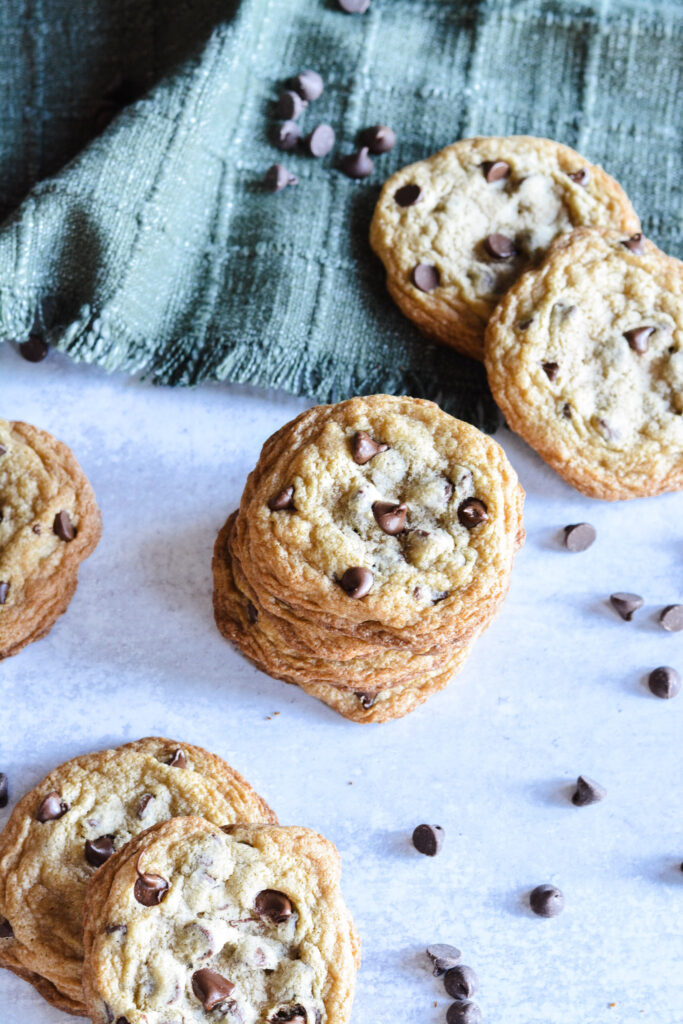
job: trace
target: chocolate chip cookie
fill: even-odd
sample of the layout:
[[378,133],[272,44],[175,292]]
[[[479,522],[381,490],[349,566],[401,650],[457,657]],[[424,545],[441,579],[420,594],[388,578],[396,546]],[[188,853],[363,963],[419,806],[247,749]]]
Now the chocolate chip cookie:
[[243,820],[275,822],[273,813],[245,780],[220,758],[200,748],[153,736],[121,747],[75,758],[55,769],[17,804],[0,838],[0,964],[30,981],[50,1003],[68,1012],[85,1015],[82,992],[82,906],[88,879],[128,840],[150,826],[171,817],[199,812],[214,824]]
[[386,267],[388,290],[405,315],[414,321],[427,337],[451,345],[468,356],[483,360],[484,330],[495,305],[523,271],[539,264],[554,238],[579,226],[611,227],[632,235],[640,230],[639,220],[621,186],[605,172],[568,147],[546,139],[523,136],[463,139],[425,160],[399,170],[384,184],[373,218],[369,242]]
[[87,889],[84,935],[85,955],[84,986],[87,1007],[94,1024],[161,1022],[172,1024],[201,1024],[209,1019],[248,1024],[345,1024],[349,1021],[359,958],[359,938],[340,894],[340,860],[334,845],[308,829],[236,824],[223,830],[199,817],[186,817],[157,825],[134,839],[98,872]]
[[486,335],[486,365],[492,392],[510,424],[565,480],[587,495],[608,500],[631,498],[683,488],[683,263],[666,255],[640,234],[582,228],[555,242],[542,266],[524,275],[505,297],[492,318]]
[[0,659],[15,654],[29,643],[45,635],[67,607],[75,591],[80,563],[94,550],[101,533],[100,513],[91,487],[69,448],[47,433],[25,423],[0,420]]

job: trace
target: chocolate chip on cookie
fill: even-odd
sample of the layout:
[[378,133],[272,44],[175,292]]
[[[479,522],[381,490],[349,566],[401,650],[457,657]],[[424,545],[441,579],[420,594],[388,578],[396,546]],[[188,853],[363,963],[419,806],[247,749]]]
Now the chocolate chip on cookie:
[[60,819],[70,809],[68,804],[64,801],[58,792],[54,791],[46,796],[41,802],[36,813],[36,820],[41,823],[44,823]]
[[590,180],[590,173],[587,167],[584,167],[576,171],[569,173],[568,176],[573,182],[583,187],[587,186]]
[[355,433],[352,442],[352,455],[355,462],[359,465],[364,465],[377,455],[389,449],[389,445],[375,441],[366,431],[359,431]]
[[7,919],[0,917],[0,939],[9,938],[13,937],[14,933],[12,927],[10,923]]
[[469,530],[473,529],[488,519],[488,510],[486,504],[482,501],[476,498],[465,498],[458,507],[458,516],[459,522]]
[[382,501],[375,501],[372,506],[373,514],[378,525],[384,532],[390,535],[395,535],[404,531],[406,524],[407,510],[407,505],[403,503],[398,503]]
[[370,693],[356,691],[355,695],[358,699],[362,707],[367,710],[371,709],[375,704],[377,700],[377,695]]
[[308,69],[299,73],[288,83],[292,89],[298,93],[302,99],[311,102],[319,98],[323,91],[324,87],[324,82],[321,76],[314,70]]
[[177,748],[174,752],[171,758],[167,763],[171,767],[182,769],[187,769],[187,758],[182,748]]
[[294,507],[293,504],[294,486],[290,485],[268,500],[268,506],[272,511],[290,509]]
[[410,183],[398,188],[394,194],[394,201],[400,206],[405,208],[413,205],[418,202],[422,194],[420,186],[414,183]]
[[603,800],[607,794],[605,788],[595,781],[580,775],[577,779],[576,788],[572,796],[572,803],[578,807],[587,806]]
[[0,605],[5,605],[10,589],[10,584],[4,581],[0,581]]
[[624,621],[631,621],[636,611],[640,609],[644,603],[643,599],[640,595],[624,592],[618,592],[611,595],[609,600],[612,606]]
[[379,124],[368,128],[362,131],[360,135],[360,141],[361,145],[367,147],[372,154],[379,155],[389,152],[394,146],[396,141],[396,135],[392,128],[388,126]]
[[137,806],[136,812],[137,818],[142,818],[149,804],[154,798],[153,793],[145,793],[140,799]]
[[440,274],[438,268],[432,264],[420,263],[415,266],[411,273],[411,280],[415,287],[424,293],[428,293],[436,289],[440,283]]
[[259,917],[266,918],[274,923],[279,924],[287,920],[291,917],[293,910],[291,901],[285,894],[277,890],[268,889],[260,891],[256,897],[254,906],[255,910]]
[[493,183],[509,176],[511,170],[510,165],[505,161],[500,160],[496,161],[484,161],[481,166],[485,179],[488,183]]
[[6,773],[0,772],[0,808],[3,808],[7,806],[9,799],[8,777],[7,777]]
[[341,588],[352,598],[359,599],[367,595],[370,591],[374,582],[374,576],[371,570],[364,567],[349,567],[344,573],[339,581]]
[[660,624],[666,631],[673,632],[683,630],[683,604],[673,604],[664,608],[660,614],[659,619]]
[[678,672],[674,668],[667,666],[660,666],[652,671],[649,675],[648,680],[649,690],[656,696],[661,699],[671,699],[678,695],[681,689],[681,678]]
[[559,364],[556,362],[549,361],[542,363],[542,368],[551,382],[555,381],[558,375],[559,369]]
[[247,616],[250,622],[254,625],[258,620],[258,610],[252,602],[248,600],[247,605]]
[[570,525],[564,527],[564,542],[567,549],[572,552],[581,552],[587,550],[595,541],[597,533],[594,527],[588,523],[579,523]]
[[438,977],[444,974],[449,970],[458,965],[462,957],[462,953],[457,947],[447,944],[438,943],[428,946],[425,952],[432,963],[434,976]]
[[[270,1024],[284,1024],[285,1021],[288,1024],[307,1024],[307,1016],[305,1008],[300,1003],[293,1006],[280,1008],[274,1016],[270,1018]],[[316,1011],[317,1017],[320,1011]]]
[[628,239],[624,240],[621,244],[634,253],[638,255],[644,254],[645,250],[645,239],[643,233],[637,232]]
[[141,872],[138,871],[138,876],[134,884],[134,895],[137,902],[146,907],[152,907],[161,903],[169,891],[169,882],[157,874]]
[[367,177],[374,171],[374,164],[368,154],[369,151],[367,146],[363,146],[361,149],[354,153],[343,156],[339,163],[340,170],[348,177],[354,179],[362,179]]
[[474,970],[468,966],[459,964],[446,971],[444,978],[444,987],[448,995],[457,1000],[466,1000],[475,995],[479,988],[479,983],[478,978]]
[[62,510],[56,514],[53,524],[53,532],[62,540],[66,542],[72,542],[75,538],[76,532],[68,512]]
[[484,241],[484,247],[492,258],[500,261],[509,260],[517,255],[517,249],[513,240],[503,234],[497,233],[492,233]]
[[212,1011],[222,1003],[229,999],[235,988],[234,983],[210,968],[203,968],[194,972],[192,976],[192,991],[202,1004],[204,1009],[208,1012]]
[[548,918],[554,917],[560,914],[564,907],[564,897],[562,892],[555,886],[548,884],[542,884],[533,889],[529,896],[531,910],[537,915]]
[[433,856],[437,855],[442,847],[444,839],[444,831],[442,827],[437,825],[421,824],[414,829],[412,836],[412,841],[415,848],[418,852],[428,856]]
[[649,343],[649,337],[655,331],[655,327],[649,326],[642,326],[640,327],[631,329],[623,332],[626,339],[631,349],[639,354],[643,354],[648,351]]
[[93,840],[86,840],[84,848],[86,861],[92,866],[98,867],[105,863],[114,853],[113,837],[109,835],[105,835]]

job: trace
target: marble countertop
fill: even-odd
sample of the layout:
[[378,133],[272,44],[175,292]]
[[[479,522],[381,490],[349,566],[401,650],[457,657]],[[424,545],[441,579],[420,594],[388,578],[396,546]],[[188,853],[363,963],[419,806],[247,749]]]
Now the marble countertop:
[[[680,1024],[683,1013],[683,697],[670,701],[654,699],[644,683],[648,670],[663,663],[683,669],[683,633],[669,635],[658,626],[655,613],[665,604],[683,600],[683,494],[611,505],[584,498],[567,486],[507,429],[498,434],[526,488],[527,544],[518,556],[508,601],[452,686],[403,720],[379,726],[353,724],[296,689],[263,675],[234,652],[218,633],[212,618],[210,559],[216,531],[233,508],[265,437],[307,405],[303,400],[240,388],[161,389],[72,363],[54,353],[41,365],[29,365],[7,345],[0,346],[1,415],[45,427],[73,448],[95,488],[103,512],[104,534],[96,553],[82,567],[77,595],[49,636],[1,664],[0,769],[9,774],[12,802],[56,764],[78,754],[154,733],[205,746],[225,757],[264,795],[284,823],[308,825],[335,841],[343,857],[343,888],[364,942],[353,1024],[444,1022],[448,999],[425,961],[428,942],[454,942],[481,977],[480,1005],[488,1024]],[[11,974],[0,971],[0,1019],[9,1024],[56,1024],[67,1019]],[[531,887],[552,881],[565,892],[566,911],[553,921],[533,917],[524,900]],[[410,845],[411,830],[420,822],[439,823],[446,831],[445,847],[437,858],[421,857]],[[585,553],[569,554],[558,541],[562,525],[586,519],[597,527],[598,541]],[[571,805],[567,789],[579,773],[595,778],[609,790],[605,802],[579,810]],[[630,625],[617,618],[605,600],[616,589],[642,593],[646,604]]]

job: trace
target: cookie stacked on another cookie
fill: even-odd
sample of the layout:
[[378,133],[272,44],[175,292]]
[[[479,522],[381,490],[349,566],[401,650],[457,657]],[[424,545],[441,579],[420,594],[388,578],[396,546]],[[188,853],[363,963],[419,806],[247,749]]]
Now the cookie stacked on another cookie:
[[278,431],[265,443],[258,465],[248,479],[238,514],[230,517],[218,536],[214,552],[214,607],[218,629],[265,672],[298,685],[356,721],[383,721],[405,714],[442,687],[464,663],[472,643],[493,618],[507,591],[514,554],[523,539],[521,487],[501,448],[476,429],[449,416],[432,403],[411,398],[375,395],[311,409]]

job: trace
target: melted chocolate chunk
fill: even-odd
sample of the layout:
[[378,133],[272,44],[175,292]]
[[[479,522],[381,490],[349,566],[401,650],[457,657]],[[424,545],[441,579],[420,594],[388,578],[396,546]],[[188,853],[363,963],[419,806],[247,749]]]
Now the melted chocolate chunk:
[[288,897],[283,893],[279,891],[270,889],[266,889],[258,893],[255,900],[255,910],[259,917],[264,917],[277,924],[281,923],[290,918],[293,911],[292,904]]
[[142,905],[146,907],[152,907],[160,904],[165,897],[169,889],[169,883],[161,876],[151,873],[139,873],[134,886],[134,895],[136,900]]
[[374,582],[374,576],[370,569],[363,567],[351,567],[344,572],[339,582],[340,585],[350,598],[360,599],[368,594],[372,587]]
[[226,978],[210,968],[203,968],[194,972],[192,976],[192,987],[194,995],[201,1001],[204,1009],[208,1012],[230,999],[231,995],[235,988],[234,984]]
[[36,821],[43,823],[60,819],[69,810],[69,806],[61,797],[59,793],[53,791],[44,798],[38,808],[36,815]]

